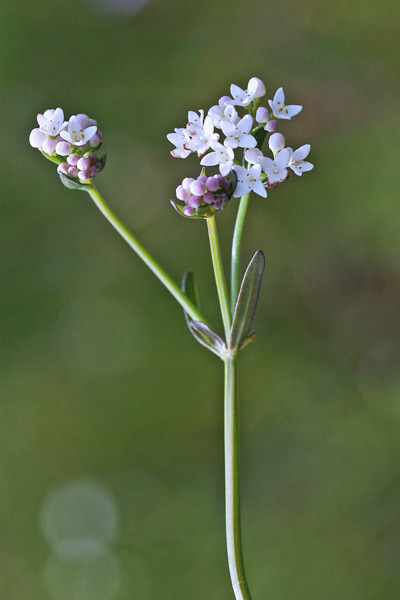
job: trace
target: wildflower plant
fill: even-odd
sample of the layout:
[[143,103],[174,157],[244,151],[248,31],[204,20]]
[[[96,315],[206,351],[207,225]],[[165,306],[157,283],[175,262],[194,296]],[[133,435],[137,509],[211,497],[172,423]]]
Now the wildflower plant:
[[[283,89],[279,88],[268,102],[269,110],[261,99],[266,95],[265,84],[253,76],[244,90],[232,83],[229,96],[224,96],[208,110],[189,111],[187,126],[177,128],[166,136],[173,146],[170,154],[175,158],[186,159],[193,153],[199,160],[198,175],[187,177],[177,186],[172,205],[178,214],[188,219],[206,221],[209,237],[211,255],[224,332],[221,336],[201,312],[194,275],[190,270],[185,273],[180,287],[168,274],[110,208],[94,185],[94,179],[104,168],[107,154],[97,154],[104,138],[95,121],[84,114],[73,115],[66,122],[62,108],[49,109],[37,116],[39,127],[32,130],[29,140],[46,158],[57,164],[57,170],[63,184],[69,188],[88,192],[95,204],[110,223],[164,285],[183,308],[188,328],[197,341],[224,361],[225,385],[224,403],[225,425],[225,480],[227,553],[232,586],[236,600],[251,600],[244,568],[241,537],[237,383],[236,370],[237,354],[256,337],[252,329],[264,266],[264,256],[260,249],[256,251],[242,277],[240,257],[245,218],[252,192],[265,200],[275,187],[288,180],[292,173],[300,176],[314,167],[307,159],[311,147],[308,143],[295,150],[286,146],[284,135],[276,131],[279,120],[290,120],[302,110],[302,105],[286,105]],[[232,241],[230,293],[226,282],[217,232],[216,214],[229,206],[237,212]]]

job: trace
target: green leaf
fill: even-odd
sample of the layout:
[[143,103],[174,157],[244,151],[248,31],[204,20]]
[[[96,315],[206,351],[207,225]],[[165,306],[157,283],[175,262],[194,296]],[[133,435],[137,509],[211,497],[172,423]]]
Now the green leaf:
[[221,358],[226,351],[226,346],[221,337],[212,330],[204,323],[200,321],[189,321],[188,326],[189,330],[197,341],[202,345]]
[[[182,290],[195,306],[201,312],[198,290],[195,280],[193,270],[187,270],[184,275],[182,280],[181,287]],[[191,320],[188,314],[184,310],[185,319],[189,327],[189,321]]]
[[92,183],[86,184],[74,181],[65,175],[61,173],[59,175],[62,183],[68,188],[74,190],[80,190],[87,191],[92,187],[91,184]]
[[255,139],[256,137],[257,144],[257,148],[261,148],[262,146],[267,133],[264,128],[259,129],[254,135]]
[[231,331],[229,349],[238,350],[245,343],[249,333],[255,313],[258,299],[261,281],[265,263],[265,259],[262,251],[258,250],[254,255],[247,268],[243,278],[238,298],[235,309]]

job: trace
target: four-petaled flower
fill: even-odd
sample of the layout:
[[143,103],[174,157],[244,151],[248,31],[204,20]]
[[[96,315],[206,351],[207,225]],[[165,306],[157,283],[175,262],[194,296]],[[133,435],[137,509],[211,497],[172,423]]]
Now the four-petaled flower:
[[200,163],[203,166],[212,166],[219,165],[219,169],[222,176],[227,176],[232,169],[234,157],[234,153],[232,149],[223,145],[217,141],[211,141],[210,145],[213,151],[209,153],[204,156]]
[[96,134],[97,129],[97,125],[92,125],[88,127],[84,128],[80,121],[77,117],[72,117],[69,122],[67,131],[61,131],[60,134],[62,138],[71,144],[75,146],[81,146],[89,142],[92,137]]
[[190,137],[189,141],[183,147],[192,151],[197,151],[198,156],[201,156],[209,149],[211,141],[219,140],[219,135],[214,132],[214,125],[211,117],[207,116],[204,120],[204,125],[201,118],[199,125],[194,122],[189,122],[186,130]]
[[267,157],[258,158],[257,165],[261,167],[263,172],[267,175],[268,187],[272,188],[289,177],[288,165],[290,158],[290,151],[287,149],[282,149],[273,160]]
[[237,185],[233,195],[235,198],[240,197],[252,191],[263,197],[267,197],[267,192],[260,178],[261,176],[261,164],[256,164],[248,170],[243,167],[235,165],[233,168],[237,175]]
[[64,112],[60,107],[55,109],[49,109],[44,112],[44,114],[37,114],[37,120],[41,131],[42,131],[53,137],[59,135],[62,130],[67,126],[67,122],[64,121]]
[[185,128],[175,128],[174,133],[167,134],[167,139],[177,147],[171,151],[171,155],[176,158],[185,158],[191,154],[191,150],[185,149],[185,144],[189,142],[190,138]]
[[311,146],[309,144],[305,144],[297,149],[296,151],[293,151],[292,148],[288,148],[290,153],[290,158],[288,166],[293,170],[296,175],[301,176],[303,172],[309,171],[313,169],[313,164],[309,162],[304,160],[308,155],[310,151]]
[[285,97],[282,86],[276,92],[273,99],[268,101],[271,108],[275,117],[282,119],[286,119],[290,120],[294,116],[298,114],[302,110],[302,106],[298,105],[285,105]]
[[[238,114],[236,110],[233,105],[224,103],[222,98],[219,105],[214,106],[209,109],[208,114],[212,119],[215,127],[221,128],[222,121],[228,121],[236,124],[239,119]],[[221,105],[221,101],[223,102]]]
[[224,120],[221,123],[222,130],[226,137],[224,143],[227,147],[234,148],[240,147],[245,148],[253,148],[257,145],[257,141],[253,136],[248,133],[252,130],[253,118],[249,115],[245,115],[237,124]]

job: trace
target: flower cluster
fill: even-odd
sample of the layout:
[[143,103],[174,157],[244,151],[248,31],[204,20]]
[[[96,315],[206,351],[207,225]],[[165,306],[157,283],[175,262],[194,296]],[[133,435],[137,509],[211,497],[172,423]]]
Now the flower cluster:
[[[312,169],[313,165],[305,160],[310,150],[310,145],[306,144],[295,150],[285,146],[285,137],[276,131],[278,119],[289,120],[303,110],[301,105],[286,105],[283,88],[279,88],[272,99],[268,100],[270,110],[261,105],[261,99],[266,93],[265,85],[259,78],[252,77],[245,90],[233,84],[230,89],[231,96],[223,96],[217,105],[210,108],[206,116],[204,110],[188,111],[188,125],[184,128],[176,128],[174,132],[167,135],[167,139],[176,147],[170,152],[174,158],[185,158],[194,153],[201,157],[202,175],[196,180],[186,178],[177,189],[177,199],[186,202],[182,212],[187,216],[208,216],[203,210],[212,190],[205,190],[203,196],[196,193],[189,187],[200,180],[204,183],[210,179],[206,177],[204,167],[218,167],[222,178],[227,177],[232,171],[235,175],[235,189],[230,185],[232,197],[240,197],[252,191],[263,197],[267,197],[267,190],[275,187],[289,177],[291,169],[297,176]],[[264,156],[261,149],[267,135],[270,135],[268,142],[273,158]],[[210,204],[209,214],[225,207],[226,202]],[[244,115],[238,114],[240,110],[245,111]],[[238,150],[242,153],[241,157],[237,156]]]
[[192,178],[185,178],[176,190],[176,195],[177,199],[185,203],[183,206],[179,205],[172,201],[173,206],[177,211],[185,216],[190,217],[196,214],[201,217],[217,211],[223,209],[231,197],[236,185],[236,177],[231,181],[220,174],[208,177],[203,174],[196,179]]
[[73,180],[81,182],[88,182],[104,168],[105,162],[105,153],[101,158],[95,154],[102,144],[103,136],[102,132],[98,130],[97,123],[94,119],[89,118],[87,114],[79,114],[71,116],[69,121],[64,121],[64,111],[60,108],[46,110],[43,114],[36,115],[39,127],[32,130],[29,137],[31,146],[40,150],[44,156],[58,165],[58,172]]

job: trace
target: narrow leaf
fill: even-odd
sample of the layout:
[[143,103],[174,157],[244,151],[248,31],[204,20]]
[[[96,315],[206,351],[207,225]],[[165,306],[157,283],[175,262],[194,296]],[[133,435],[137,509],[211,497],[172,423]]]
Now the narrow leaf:
[[212,330],[204,323],[200,321],[190,321],[188,324],[189,329],[192,334],[199,343],[211,351],[218,356],[222,357],[222,353],[226,351],[226,347],[222,339]]
[[258,250],[254,255],[247,268],[243,278],[238,298],[235,309],[231,331],[230,342],[230,349],[239,349],[242,344],[249,333],[255,313],[258,299],[261,281],[265,263],[265,259],[262,251]]

